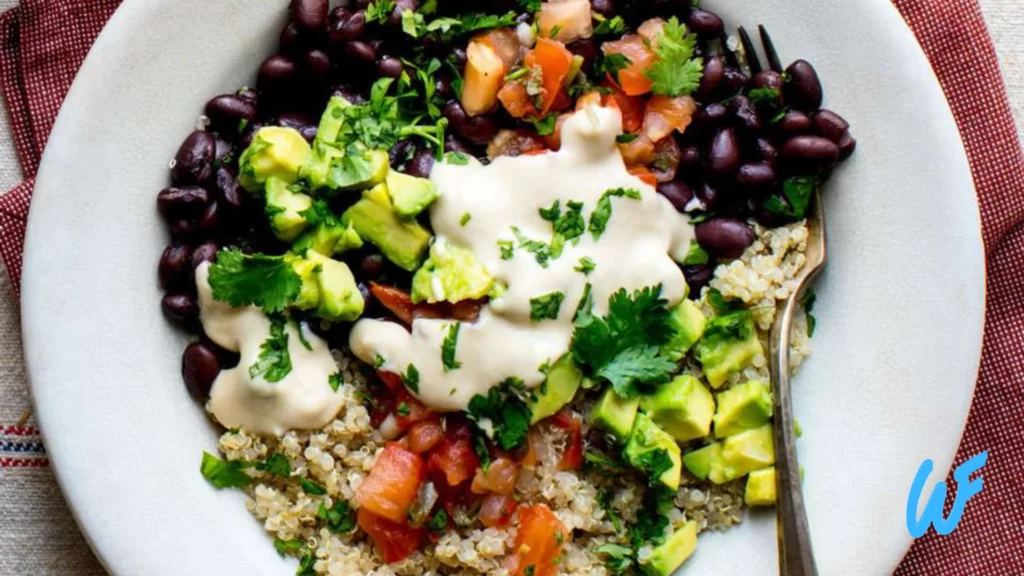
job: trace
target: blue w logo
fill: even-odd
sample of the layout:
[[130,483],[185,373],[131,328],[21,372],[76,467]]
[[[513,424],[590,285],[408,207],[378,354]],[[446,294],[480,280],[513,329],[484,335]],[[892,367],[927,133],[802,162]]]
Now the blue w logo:
[[919,520],[915,519],[916,510],[926,481],[934,466],[930,459],[924,461],[919,469],[911,487],[906,509],[906,519],[908,530],[913,538],[919,538],[926,533],[929,525],[934,525],[936,532],[941,535],[948,535],[956,528],[962,517],[967,501],[972,497],[982,492],[984,485],[983,477],[971,482],[970,475],[984,466],[987,461],[987,450],[962,463],[954,472],[954,478],[957,484],[957,492],[952,509],[948,517],[943,518],[942,513],[947,491],[945,482],[939,481],[931,494]]

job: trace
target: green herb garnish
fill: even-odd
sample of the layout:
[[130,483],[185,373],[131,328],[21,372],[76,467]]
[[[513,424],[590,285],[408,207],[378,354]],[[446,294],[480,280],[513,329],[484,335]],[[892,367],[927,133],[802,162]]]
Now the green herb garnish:
[[561,305],[565,298],[564,292],[555,292],[529,300],[530,301],[531,309],[531,321],[538,322],[548,319],[553,320],[557,320]]
[[461,362],[455,360],[458,337],[461,326],[461,322],[457,322],[450,325],[448,329],[447,334],[443,342],[441,354],[444,371],[446,372],[457,369],[461,367]]
[[271,323],[270,334],[267,340],[261,345],[260,352],[257,362],[251,365],[248,370],[249,376],[254,379],[260,377],[270,383],[280,382],[292,371],[292,364],[288,346],[289,337],[286,331],[286,322],[284,318],[279,316],[270,316]]

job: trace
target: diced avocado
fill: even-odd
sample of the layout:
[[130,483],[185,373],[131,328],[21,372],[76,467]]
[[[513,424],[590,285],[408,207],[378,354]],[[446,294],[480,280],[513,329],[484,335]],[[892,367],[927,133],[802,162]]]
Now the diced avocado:
[[332,96],[321,118],[317,132],[316,139],[329,143],[333,143],[337,141],[339,134],[344,123],[344,110],[352,105],[347,100],[339,96]]
[[361,199],[348,209],[342,216],[342,223],[347,226],[351,225],[362,239],[367,240],[376,245],[389,260],[405,270],[414,271],[420,267],[432,236],[415,220],[407,221],[400,218],[394,211],[385,186],[380,185],[364,192]]
[[318,317],[331,321],[352,321],[356,319],[362,314],[364,307],[364,300],[358,288],[353,274],[345,263],[324,256],[312,250],[306,253],[308,259],[321,267],[317,276],[320,291],[320,301],[315,313]]
[[405,218],[412,218],[418,215],[437,199],[440,194],[436,185],[428,179],[410,176],[390,169],[387,176],[386,182],[396,213]]
[[555,414],[573,399],[580,385],[583,375],[570,354],[566,354],[550,368],[545,381],[540,388],[536,400],[529,403],[532,414],[531,425]]
[[320,288],[317,276],[319,268],[319,264],[310,260],[292,255],[286,256],[294,270],[299,276],[302,282],[301,290],[298,297],[293,305],[297,308],[303,310],[309,310],[317,307],[320,301]]
[[374,187],[384,182],[390,169],[390,160],[387,152],[382,150],[371,150],[360,153],[350,150],[353,154],[347,153],[340,158],[331,160],[327,174],[325,187],[331,191],[361,190]]
[[772,427],[770,423],[761,427],[746,431],[729,437],[722,441],[721,466],[717,469],[713,467],[709,476],[712,482],[720,484],[742,477],[752,471],[769,466],[774,464],[774,449],[772,433]]
[[604,392],[601,397],[592,408],[590,414],[590,420],[591,424],[611,434],[621,442],[626,440],[632,430],[638,411],[640,402],[639,398],[629,399],[624,399],[618,396],[610,386]]
[[255,193],[259,192],[262,184],[272,177],[282,180],[287,184],[291,184],[299,180],[299,173],[310,154],[311,147],[299,132],[291,128],[279,127],[266,127],[259,130],[254,137],[252,143],[243,153],[239,160],[241,185],[250,192]]
[[303,254],[308,250],[314,250],[323,255],[330,256],[362,247],[364,243],[362,239],[351,225],[346,226],[338,225],[319,224],[313,231],[308,231],[298,238],[293,245],[292,250],[297,253]]
[[470,250],[457,246],[439,238],[431,245],[429,258],[413,277],[411,296],[413,302],[417,303],[425,301],[431,303],[446,301],[454,303],[464,300],[479,299],[489,295],[494,285],[494,280],[483,265],[478,261]]
[[276,237],[286,242],[290,242],[296,239],[306,228],[308,223],[301,213],[312,206],[313,200],[310,196],[292,189],[293,185],[275,177],[271,177],[266,182],[266,212],[270,219],[271,227]]
[[715,442],[696,450],[692,451],[684,455],[682,459],[683,464],[692,475],[701,480],[707,480],[713,469],[720,468],[722,455],[722,446],[720,442]]
[[707,264],[710,260],[710,256],[695,240],[691,240],[691,244],[688,252],[686,256],[680,264],[684,266],[690,266]]
[[706,318],[695,301],[684,299],[671,311],[671,324],[673,328],[673,334],[672,339],[663,345],[661,351],[663,355],[672,360],[677,362],[683,359],[687,353],[702,336],[705,328]]
[[677,440],[683,442],[710,435],[712,418],[715,412],[715,402],[709,390],[696,378],[690,375],[680,375],[670,382],[661,386],[651,395],[643,397],[641,401],[641,409],[657,424]]
[[696,354],[702,365],[706,378],[713,388],[718,389],[733,374],[740,372],[758,355],[764,352],[757,335],[751,313],[747,310],[738,310],[717,316],[707,322],[703,336],[695,348]]
[[748,506],[773,506],[776,502],[776,485],[775,470],[773,466],[765,469],[756,470],[749,473],[745,490],[744,499]]
[[662,544],[654,548],[648,562],[642,566],[643,572],[650,576],[669,576],[679,568],[695,551],[697,544],[697,521],[689,521],[681,528],[677,530]]
[[[663,430],[644,414],[640,413],[636,417],[631,433],[624,449],[624,457],[632,466],[650,475],[662,470],[656,479],[671,490],[677,490],[679,486],[681,477],[681,450],[673,437]],[[670,465],[664,470],[666,464]]]
[[769,421],[772,415],[772,397],[768,385],[760,381],[750,381],[735,386],[723,392],[716,395],[717,409],[714,418],[714,425],[716,438],[724,438],[762,425]]
[[328,188],[328,177],[333,164],[343,161],[344,153],[337,145],[318,139],[313,141],[311,153],[300,171],[300,176],[308,180],[312,189],[316,190]]

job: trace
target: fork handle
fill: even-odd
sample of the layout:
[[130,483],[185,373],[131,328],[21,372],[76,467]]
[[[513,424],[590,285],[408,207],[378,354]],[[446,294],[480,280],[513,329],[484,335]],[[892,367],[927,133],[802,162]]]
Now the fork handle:
[[796,453],[794,425],[791,397],[789,359],[792,322],[800,300],[816,272],[808,275],[788,301],[775,321],[770,340],[770,363],[771,379],[774,387],[773,404],[775,418],[774,439],[776,478],[778,542],[780,575],[785,576],[817,576]]

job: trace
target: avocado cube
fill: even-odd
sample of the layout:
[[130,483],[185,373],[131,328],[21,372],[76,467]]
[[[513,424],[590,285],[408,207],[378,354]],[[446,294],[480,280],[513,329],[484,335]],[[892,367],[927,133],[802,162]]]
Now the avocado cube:
[[717,469],[712,468],[709,478],[714,482],[720,484],[739,478],[754,470],[774,465],[774,450],[772,424],[769,424],[731,436],[722,441],[721,467]]
[[[652,481],[657,481],[672,490],[678,490],[681,478],[681,451],[674,438],[662,429],[644,414],[640,413],[636,417],[633,428],[624,449],[624,457],[634,467],[650,475],[661,471]],[[668,468],[664,469],[667,462]]]
[[463,300],[480,299],[488,295],[494,286],[494,280],[487,270],[475,257],[472,251],[452,244],[442,239],[436,239],[430,249],[430,256],[413,277],[411,296],[413,303],[427,302],[432,303],[443,301],[455,303]]
[[320,290],[320,301],[315,312],[316,316],[329,321],[353,321],[361,315],[364,309],[364,300],[358,288],[353,274],[345,263],[329,258],[311,250],[307,254],[308,259],[320,266],[317,279]]
[[575,362],[570,354],[566,354],[550,368],[545,381],[540,388],[539,393],[529,404],[532,414],[531,425],[536,423],[557,413],[560,409],[573,400],[583,378],[582,372]]
[[709,390],[696,378],[690,375],[681,375],[670,382],[659,387],[655,393],[642,398],[641,407],[653,421],[677,440],[683,442],[710,435],[712,418],[715,412],[715,402]]
[[360,190],[374,187],[384,182],[390,167],[390,160],[387,152],[382,150],[374,150],[359,152],[351,150],[341,157],[331,160],[327,173],[325,187],[332,192],[337,191]]
[[661,347],[662,355],[676,362],[681,361],[703,334],[706,322],[706,318],[695,301],[683,299],[671,312],[670,320],[673,331],[671,339]]
[[318,139],[313,142],[311,153],[300,171],[300,176],[308,181],[312,189],[317,190],[328,188],[328,176],[334,163],[342,161],[345,154],[340,148],[333,144]]
[[290,263],[293,269],[300,278],[302,283],[299,295],[293,305],[297,308],[303,310],[310,310],[316,308],[320,301],[320,288],[317,276],[320,267],[317,263],[307,259],[287,254],[286,258]]
[[756,470],[749,473],[745,490],[744,499],[747,505],[752,506],[773,506],[776,502],[776,485],[775,470],[773,466],[765,469]]
[[625,441],[632,430],[638,411],[640,402],[639,398],[631,399],[624,399],[618,396],[610,386],[604,392],[600,398],[591,409],[590,416],[591,424],[611,434],[620,442]]
[[264,127],[256,133],[251,144],[243,153],[239,160],[240,170],[240,184],[251,193],[259,192],[262,184],[272,177],[283,181],[290,185],[299,179],[299,173],[311,152],[311,147],[297,130],[283,127]]
[[741,432],[761,426],[770,420],[772,413],[772,396],[768,385],[760,381],[750,381],[735,386],[715,396],[718,407],[714,417],[714,429],[716,438],[723,438],[737,434]]
[[738,310],[714,317],[707,322],[703,336],[695,347],[697,357],[701,363],[706,377],[711,386],[716,389],[726,382],[728,378],[746,368],[756,356],[764,352],[756,332],[752,315],[748,310]]
[[320,224],[312,231],[308,231],[298,238],[293,245],[292,251],[303,255],[309,250],[313,250],[323,255],[329,256],[360,248],[365,244],[350,223],[348,226]]
[[670,576],[693,554],[697,545],[697,521],[689,521],[681,528],[677,530],[662,544],[654,548],[648,562],[642,566],[643,572],[649,576]]
[[361,238],[369,241],[378,247],[386,258],[400,267],[411,272],[420,267],[432,236],[415,220],[407,221],[400,218],[394,211],[385,186],[380,185],[364,192],[361,199],[348,209],[342,216],[342,223],[347,226],[351,225]]
[[691,451],[683,456],[683,464],[690,473],[695,477],[701,480],[707,480],[713,470],[721,467],[722,450],[722,446],[720,442],[714,442],[697,450]]
[[294,185],[290,185],[286,181],[272,176],[266,182],[266,212],[270,219],[271,227],[276,237],[285,242],[290,242],[296,239],[306,228],[308,223],[301,213],[312,206],[313,200],[310,196],[292,189]]
[[396,212],[403,218],[414,218],[429,206],[441,195],[435,184],[427,179],[410,176],[390,169],[386,178],[387,188]]
[[332,96],[321,118],[317,131],[316,139],[328,143],[335,143],[337,140],[345,120],[344,110],[352,105],[347,100],[339,96]]

